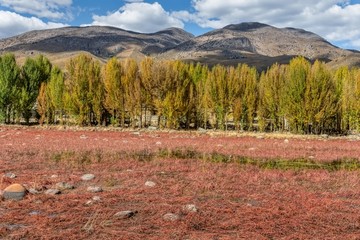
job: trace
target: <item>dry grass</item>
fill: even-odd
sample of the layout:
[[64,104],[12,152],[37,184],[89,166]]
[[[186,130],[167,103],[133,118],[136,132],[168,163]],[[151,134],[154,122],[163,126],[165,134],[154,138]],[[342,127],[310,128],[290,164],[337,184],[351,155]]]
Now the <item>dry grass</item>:
[[[359,170],[292,169],[286,170],[222,160],[223,156],[247,152],[249,147],[254,147],[251,159],[255,159],[272,146],[276,149],[268,153],[269,159],[276,159],[285,152],[290,157],[296,156],[302,151],[320,157],[312,159],[322,164],[330,161],[321,157],[323,153],[331,157],[332,147],[337,146],[333,160],[343,156],[342,149],[350,155],[358,153],[358,142],[341,139],[330,140],[308,139],[291,139],[284,145],[284,139],[259,139],[255,137],[234,137],[199,135],[186,133],[143,133],[139,135],[128,132],[55,131],[30,128],[2,128],[0,134],[0,173],[15,172],[17,179],[3,178],[0,188],[16,182],[40,189],[52,188],[58,182],[65,181],[75,185],[75,190],[65,190],[62,194],[55,196],[28,194],[24,200],[16,202],[0,200],[0,239],[358,239],[360,228],[360,177]],[[139,211],[134,217],[127,219],[116,219],[113,214],[125,210]],[[173,222],[164,221],[162,217],[166,212],[180,215],[180,220]],[[99,185],[105,188],[103,192],[94,194],[86,191],[89,185]],[[195,204],[200,211],[188,214],[182,207],[187,204]],[[97,177],[89,183],[79,180],[84,173],[93,173]],[[157,185],[151,189],[143,184],[150,179]],[[102,199],[92,204],[85,204],[96,195]],[[205,156],[214,156],[222,161],[210,161]],[[307,140],[312,148],[308,149]]]

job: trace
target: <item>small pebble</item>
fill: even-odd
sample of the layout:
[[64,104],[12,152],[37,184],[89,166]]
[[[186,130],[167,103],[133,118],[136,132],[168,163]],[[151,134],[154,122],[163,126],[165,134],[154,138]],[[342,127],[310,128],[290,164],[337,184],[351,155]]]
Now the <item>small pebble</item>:
[[138,211],[119,211],[121,212],[116,212],[118,213],[114,214],[114,218],[115,217],[119,219],[125,219],[133,217],[137,212]]
[[45,191],[45,194],[48,195],[57,195],[61,193],[62,192],[58,189],[49,189]]
[[151,181],[146,181],[145,184],[145,186],[150,187],[155,187],[156,185],[156,183]]
[[168,213],[164,215],[163,218],[164,220],[169,221],[175,221],[179,220],[179,216],[175,214],[171,213]]
[[188,212],[197,212],[198,211],[197,207],[193,204],[188,204],[184,206],[183,209],[184,210]]
[[88,192],[99,193],[97,192],[102,192],[103,190],[101,187],[97,186],[89,186],[87,189]]
[[8,178],[13,179],[17,177],[14,173],[8,172],[10,173],[6,173],[4,176]]
[[81,179],[84,181],[89,181],[94,179],[95,177],[95,175],[93,174],[83,174],[85,175],[81,176]]

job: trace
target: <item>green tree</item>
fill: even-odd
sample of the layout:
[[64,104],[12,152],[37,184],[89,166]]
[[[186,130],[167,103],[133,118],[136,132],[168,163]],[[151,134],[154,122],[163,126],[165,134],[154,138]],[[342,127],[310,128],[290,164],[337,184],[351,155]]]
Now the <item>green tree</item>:
[[4,54],[0,59],[0,107],[1,115],[3,116],[5,123],[10,123],[11,119],[11,114],[15,109],[18,102],[19,91],[20,73],[20,69],[17,64],[15,58],[14,54]]
[[47,84],[46,91],[48,102],[47,107],[49,114],[48,118],[48,122],[54,122],[56,123],[58,119],[62,122],[63,122],[64,108],[64,76],[63,72],[56,66],[52,68],[50,79],[48,83]]
[[40,54],[39,56],[34,59],[30,58],[27,58],[21,70],[21,80],[20,87],[19,104],[18,108],[19,112],[24,118],[28,125],[33,110],[36,109],[35,106],[36,101],[39,94],[39,90],[42,83],[46,83],[49,79],[52,66],[49,60]]

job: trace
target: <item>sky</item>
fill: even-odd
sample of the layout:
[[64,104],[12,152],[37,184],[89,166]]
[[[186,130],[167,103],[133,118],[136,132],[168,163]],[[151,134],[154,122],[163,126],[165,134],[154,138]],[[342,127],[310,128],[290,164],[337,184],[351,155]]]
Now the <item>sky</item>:
[[178,27],[197,35],[231,24],[235,24],[243,22],[259,22],[279,27],[290,27],[306,29],[320,35],[333,44],[343,48],[360,50],[360,0],[291,0],[162,0],[29,0],[0,0],[0,38],[4,38],[17,35],[28,31],[69,26],[84,26],[97,25],[112,26],[128,30],[147,33],[154,32],[171,27]]

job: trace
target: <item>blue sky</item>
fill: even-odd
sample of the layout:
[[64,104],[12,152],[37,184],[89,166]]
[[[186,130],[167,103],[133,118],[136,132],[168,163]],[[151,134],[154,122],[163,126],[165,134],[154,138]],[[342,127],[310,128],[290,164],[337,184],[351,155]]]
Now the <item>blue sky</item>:
[[0,38],[12,36],[32,30],[71,26],[108,25],[139,32],[155,32],[170,27],[177,27],[182,28],[196,35],[231,24],[246,22],[260,22],[279,27],[289,27],[302,28],[317,33],[332,43],[344,48],[360,49],[360,0],[320,0],[316,1],[310,0],[250,0],[135,0],[0,0]]

